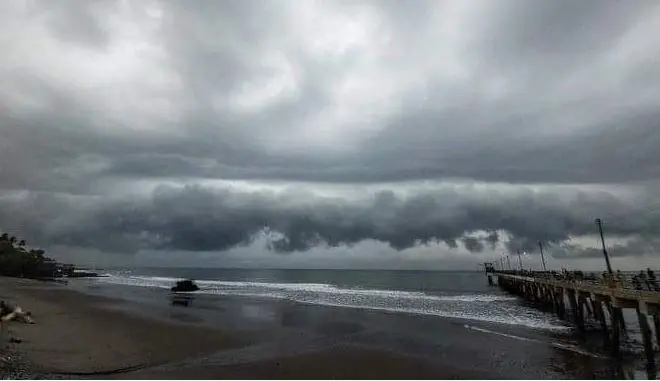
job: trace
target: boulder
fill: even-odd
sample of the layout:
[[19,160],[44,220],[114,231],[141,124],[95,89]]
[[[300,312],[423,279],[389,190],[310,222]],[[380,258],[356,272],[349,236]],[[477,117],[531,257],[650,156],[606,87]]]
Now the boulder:
[[171,288],[171,291],[176,292],[190,292],[199,290],[199,287],[191,280],[184,280],[180,281],[177,281],[176,285]]

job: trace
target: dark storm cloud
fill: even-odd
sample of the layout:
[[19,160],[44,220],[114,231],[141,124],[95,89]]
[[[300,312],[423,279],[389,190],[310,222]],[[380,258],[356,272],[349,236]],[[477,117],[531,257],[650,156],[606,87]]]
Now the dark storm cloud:
[[[641,236],[636,236],[627,242],[622,244],[611,244],[607,246],[607,251],[609,256],[616,257],[641,256],[654,257],[660,247],[660,241],[657,237]],[[573,259],[588,258],[603,258],[603,253],[602,248],[586,247],[574,244],[562,244],[552,249],[552,255],[556,258],[569,258]]]
[[[503,242],[508,249],[536,250],[538,240],[562,246],[569,237],[593,233],[593,218],[607,211],[630,214],[629,206],[656,202],[652,187],[633,203],[608,193],[560,191],[542,184],[539,192],[528,186],[533,183],[567,184],[645,182],[660,177],[659,87],[660,5],[650,1],[556,1],[538,4],[522,1],[397,1],[272,3],[255,1],[150,1],[130,2],[3,2],[0,10],[0,50],[6,59],[0,60],[0,190],[25,192],[17,196],[0,198],[0,228],[12,230],[44,244],[101,248],[106,251],[125,252],[142,248],[166,250],[222,250],[249,244],[267,226],[274,234],[268,247],[278,252],[303,251],[319,245],[351,245],[366,240],[379,240],[398,250],[437,241],[476,252],[492,249]],[[165,189],[133,200],[106,190],[146,180],[180,183],[181,178],[193,183],[212,179],[284,182],[351,183],[362,196],[367,183],[459,179],[518,184],[503,191],[500,186],[425,189],[412,184],[410,196],[381,190],[368,201],[357,201],[347,196],[325,197],[196,187]],[[612,233],[658,237],[655,215],[634,210],[643,217],[611,225]]]
[[[50,56],[49,48],[23,53],[21,40],[9,41],[5,49],[15,53],[13,64],[0,67],[1,81],[20,91],[1,93],[2,105],[14,115],[0,126],[7,148],[2,155],[3,188],[74,190],[102,176],[153,177],[171,176],[357,182],[388,181],[451,177],[518,182],[603,182],[638,181],[658,176],[660,130],[655,102],[660,71],[647,63],[658,51],[652,32],[658,28],[658,5],[651,2],[553,2],[542,5],[511,1],[484,4],[467,2],[407,2],[323,3],[286,7],[246,1],[210,2],[77,3],[65,1],[23,9],[6,5],[4,28],[34,44],[56,44],[63,54]],[[136,106],[104,86],[85,94],[85,79],[105,74],[82,69],[86,55],[103,54],[121,41],[141,41],[157,50],[123,69],[139,73],[143,81],[129,81],[126,90],[138,90],[144,95]],[[359,89],[376,96],[385,90],[404,107],[377,119],[378,127],[356,137],[363,114],[392,106],[388,100],[349,110],[348,121],[333,120],[337,102],[361,102],[363,95],[337,99],[332,91],[344,79],[363,72],[382,72],[384,78],[366,79]],[[229,99],[247,84],[283,75],[283,64],[292,66],[297,95],[275,99],[254,112],[235,111]],[[312,28],[317,17],[338,28],[335,35],[340,37],[342,17],[375,24],[371,39],[388,38],[388,44],[375,43],[348,48],[343,54],[317,52],[328,32]],[[357,125],[331,133],[337,148],[318,151],[299,134],[308,129],[311,139],[324,141],[314,130],[321,121],[313,116],[328,111],[331,123]],[[150,99],[172,99],[171,109],[183,110],[178,120],[146,119],[147,129],[134,126],[150,106]],[[74,166],[87,155],[97,154],[107,165],[84,170],[79,181],[52,172]],[[107,122],[97,106],[109,102],[125,103],[126,120]],[[445,54],[470,72],[469,79],[455,79],[442,73]],[[22,96],[33,96],[46,103],[38,111],[20,113]],[[176,85],[149,79],[149,64],[174,76]],[[503,93],[492,99],[484,93],[494,79],[503,79]],[[468,26],[447,32],[438,25],[452,25],[450,15]],[[406,72],[417,73],[425,87],[407,82]],[[72,82],[47,76],[48,71],[72,75]],[[357,142],[359,149],[342,149],[343,143]],[[357,37],[332,40],[337,47]],[[168,135],[161,126],[184,130]],[[146,16],[160,13],[156,22]],[[427,49],[432,40],[438,49]]]
[[[399,251],[416,245],[443,241],[452,247],[458,239],[469,251],[478,252],[497,239],[497,234],[474,236],[475,231],[503,230],[512,238],[506,243],[518,249],[533,251],[534,247],[519,246],[526,242],[535,246],[537,241],[562,243],[574,235],[587,235],[596,232],[592,217],[609,211],[620,216],[635,210],[615,195],[604,192],[553,189],[539,192],[529,189],[492,189],[488,198],[483,197],[483,191],[470,185],[441,187],[433,191],[402,196],[390,191],[379,191],[366,198],[349,200],[340,198],[315,196],[302,190],[272,191],[237,191],[230,188],[214,189],[195,186],[180,187],[160,186],[149,197],[127,200],[33,194],[0,201],[0,226],[13,226],[38,242],[60,245],[95,248],[115,252],[124,252],[143,249],[200,251],[218,251],[251,244],[257,235],[265,230],[271,237],[269,249],[279,252],[305,251],[317,246],[350,246],[366,240],[382,241]],[[656,236],[660,213],[636,213],[635,218],[613,218],[607,221],[608,234],[622,235],[641,234]]]
[[483,250],[484,246],[484,244],[478,239],[474,237],[466,237],[462,240],[465,247],[466,249],[471,252],[479,252]]

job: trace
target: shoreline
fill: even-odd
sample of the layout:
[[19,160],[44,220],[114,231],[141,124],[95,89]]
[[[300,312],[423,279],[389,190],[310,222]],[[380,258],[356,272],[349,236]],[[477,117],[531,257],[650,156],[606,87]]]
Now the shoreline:
[[[151,293],[144,289],[125,289],[121,292],[140,293],[138,300],[158,302],[144,304],[127,300],[107,290],[104,294],[90,294],[70,286],[26,279],[0,277],[0,298],[31,312],[36,324],[10,323],[9,332],[23,341],[9,346],[20,355],[16,358],[17,373],[9,373],[9,378],[146,379],[241,379],[268,378],[439,379],[583,378],[596,375],[611,379],[612,373],[605,368],[609,360],[589,357],[551,347],[553,334],[508,327],[492,327],[495,331],[524,336],[521,340],[465,328],[466,322],[403,314],[392,314],[274,301],[234,298],[202,299],[198,307],[187,311],[161,303],[162,293]],[[211,319],[182,319],[181,315],[202,315],[211,310]],[[256,316],[266,317],[264,321],[248,321]]]
[[[297,353],[283,353],[275,347],[269,356],[233,360],[234,356],[254,344],[242,332],[153,318],[120,308],[123,300],[86,294],[59,284],[26,279],[0,277],[0,298],[32,312],[35,324],[29,325],[11,321],[5,328],[8,334],[3,336],[3,345],[15,354],[15,374],[5,368],[11,378],[63,378],[90,379],[104,378],[121,379],[170,379],[193,378],[197,379],[292,378],[421,378],[425,379],[444,378],[456,379],[473,378],[506,378],[492,373],[462,369],[440,362],[381,349],[364,347],[345,343]],[[227,358],[223,364],[203,361],[207,356]],[[19,338],[22,342],[6,345],[9,337]]]

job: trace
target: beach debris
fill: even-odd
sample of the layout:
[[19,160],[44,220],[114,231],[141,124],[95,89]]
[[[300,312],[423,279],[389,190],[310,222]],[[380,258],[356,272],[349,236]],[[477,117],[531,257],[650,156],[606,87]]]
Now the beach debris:
[[171,291],[176,292],[190,292],[199,290],[199,288],[192,280],[188,279],[187,280],[183,280],[179,281],[176,282],[176,285],[171,288]]
[[14,306],[4,301],[0,301],[0,322],[17,321],[22,322],[28,324],[35,324],[31,316],[32,315],[30,311],[23,311],[20,306]]

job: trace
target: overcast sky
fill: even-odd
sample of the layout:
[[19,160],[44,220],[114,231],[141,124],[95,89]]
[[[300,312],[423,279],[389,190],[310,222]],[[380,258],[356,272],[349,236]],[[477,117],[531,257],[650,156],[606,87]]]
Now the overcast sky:
[[6,1],[0,2],[0,230],[18,235],[63,259],[96,264],[241,266],[246,267],[469,268],[517,249],[530,251],[529,265],[538,266],[537,241],[544,241],[552,265],[603,267],[594,217],[602,218],[616,266],[660,265],[660,86],[660,3],[653,1],[414,1],[217,1],[195,0],[163,1]]

